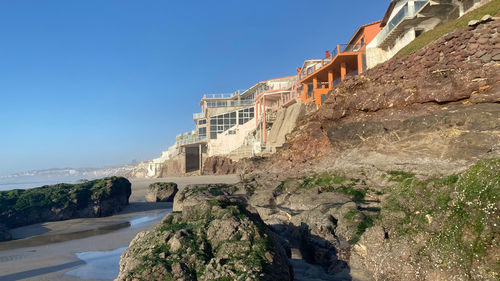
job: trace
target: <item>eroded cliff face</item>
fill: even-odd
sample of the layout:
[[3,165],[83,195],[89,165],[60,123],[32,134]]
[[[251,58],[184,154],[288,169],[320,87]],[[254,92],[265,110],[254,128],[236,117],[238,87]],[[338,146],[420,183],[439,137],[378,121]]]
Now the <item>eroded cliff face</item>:
[[330,94],[321,109],[303,119],[295,130],[288,136],[285,147],[269,159],[246,160],[240,167],[242,179],[254,188],[247,201],[257,209],[262,219],[308,262],[321,265],[330,274],[342,277],[347,271],[354,280],[497,280],[500,275],[498,234],[500,183],[499,163],[500,151],[500,41],[498,34],[500,19],[451,33],[412,55],[393,59],[357,77],[348,78]]
[[292,174],[329,169],[351,173],[374,173],[378,170],[405,169],[424,174],[433,173],[448,173],[461,171],[482,158],[498,156],[500,149],[500,74],[500,38],[498,34],[500,19],[449,34],[423,49],[409,56],[393,59],[370,70],[361,76],[348,78],[340,86],[330,93],[325,103],[320,110],[304,119],[288,138],[286,148],[281,151],[262,169],[276,175],[285,168]]

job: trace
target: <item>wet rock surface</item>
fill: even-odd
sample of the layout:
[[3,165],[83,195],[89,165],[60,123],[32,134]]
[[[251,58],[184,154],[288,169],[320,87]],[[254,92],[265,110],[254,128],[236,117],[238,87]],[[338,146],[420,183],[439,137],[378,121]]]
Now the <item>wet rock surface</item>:
[[159,183],[154,183],[149,186],[148,189],[147,193],[145,198],[147,202],[173,202],[174,197],[175,195],[178,191],[178,187],[176,183],[168,182],[157,182]]
[[167,215],[160,224],[150,231],[141,233],[131,242],[130,246],[124,253],[120,262],[120,274],[116,280],[284,280],[293,280],[293,272],[287,258],[286,252],[273,236],[271,232],[252,208],[248,208],[244,200],[233,198],[211,196],[194,206],[183,205],[182,213],[175,213]]

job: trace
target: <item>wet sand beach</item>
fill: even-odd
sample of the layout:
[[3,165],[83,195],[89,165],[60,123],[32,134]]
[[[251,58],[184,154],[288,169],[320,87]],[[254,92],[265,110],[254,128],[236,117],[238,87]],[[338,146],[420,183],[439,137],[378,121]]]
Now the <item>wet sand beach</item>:
[[108,280],[113,279],[114,272],[118,269],[116,262],[120,253],[127,246],[137,233],[148,229],[161,220],[166,214],[172,210],[172,203],[146,203],[144,200],[149,184],[160,181],[167,182],[176,182],[181,189],[190,184],[219,183],[235,183],[239,180],[234,176],[209,176],[174,178],[150,179],[132,179],[132,194],[130,198],[130,204],[121,212],[113,216],[101,218],[88,218],[38,224],[12,229],[14,241],[0,242],[0,280]]

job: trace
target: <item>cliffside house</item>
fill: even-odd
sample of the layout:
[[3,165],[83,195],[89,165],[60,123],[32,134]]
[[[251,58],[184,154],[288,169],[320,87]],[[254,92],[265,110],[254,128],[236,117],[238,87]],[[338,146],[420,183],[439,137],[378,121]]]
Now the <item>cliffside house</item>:
[[255,96],[260,83],[257,84],[244,91],[239,90],[233,93],[227,94],[220,94],[204,95],[200,102],[201,112],[193,114],[193,118],[196,124],[196,129],[198,137],[203,140],[207,147],[207,156],[220,155],[226,155],[242,146],[246,135],[251,131],[255,130],[255,122],[253,122],[255,117]]
[[334,50],[325,52],[325,58],[320,60],[307,60],[302,67],[298,69],[298,77],[299,81],[303,86],[300,94],[303,102],[315,102],[318,108],[322,105],[326,94],[348,76],[357,75],[366,70],[366,59],[365,55],[366,49],[366,45],[372,41],[381,30],[381,20],[373,23],[367,24],[359,27],[347,44],[341,45],[337,45]]
[[280,109],[295,103],[299,95],[297,87],[297,76],[295,75],[271,79],[259,83],[259,87],[256,93],[255,102],[256,120],[256,124],[258,140],[261,144],[265,144],[267,140],[267,131],[276,118],[276,112]]
[[438,25],[457,18],[469,11],[483,4],[489,2],[489,0],[392,0],[389,5],[380,26],[383,28],[373,40],[367,45],[366,52],[366,64],[367,68],[371,68],[380,63],[387,61],[421,34],[426,31],[433,29]]

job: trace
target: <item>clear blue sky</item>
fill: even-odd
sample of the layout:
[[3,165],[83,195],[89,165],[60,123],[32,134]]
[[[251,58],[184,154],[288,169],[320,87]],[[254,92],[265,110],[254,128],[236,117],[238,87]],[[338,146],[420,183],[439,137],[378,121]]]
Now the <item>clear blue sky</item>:
[[221,93],[246,88],[261,80],[293,74],[305,59],[323,57],[325,49],[331,49],[338,43],[345,43],[360,25],[382,19],[389,0],[358,0],[342,1],[332,0],[228,1],[92,0],[71,1],[65,0],[17,0],[0,1],[0,175],[18,171],[62,167],[97,167],[129,163],[134,159],[145,160],[154,158],[173,144],[176,134],[194,129],[192,113],[200,111],[199,101],[203,93]]

